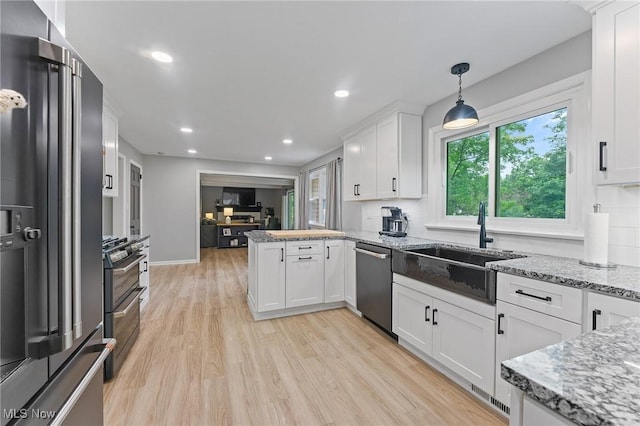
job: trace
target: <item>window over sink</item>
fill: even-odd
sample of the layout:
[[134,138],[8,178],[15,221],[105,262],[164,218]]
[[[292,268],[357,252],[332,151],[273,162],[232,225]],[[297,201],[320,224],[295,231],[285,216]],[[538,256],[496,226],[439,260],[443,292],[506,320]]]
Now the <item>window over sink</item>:
[[577,239],[581,225],[581,202],[588,201],[582,197],[589,182],[588,129],[588,88],[590,84],[590,72],[586,72],[517,97],[481,111],[479,124],[472,129],[456,130],[445,130],[438,126],[429,130],[429,158],[430,176],[442,176],[442,182],[435,179],[429,181],[429,194],[432,201],[429,205],[430,223],[426,227],[456,229],[475,229],[479,203],[485,201],[487,218],[493,232],[560,235]]

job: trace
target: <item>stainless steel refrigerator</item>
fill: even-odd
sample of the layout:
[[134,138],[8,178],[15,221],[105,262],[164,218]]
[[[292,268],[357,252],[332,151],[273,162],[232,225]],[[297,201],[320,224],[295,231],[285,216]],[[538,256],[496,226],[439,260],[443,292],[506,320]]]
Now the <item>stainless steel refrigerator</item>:
[[102,361],[114,343],[103,340],[102,321],[101,191],[102,149],[102,84],[32,1],[0,1],[0,88],[16,90],[26,98],[27,106],[0,113],[0,334],[1,376],[0,387],[1,425],[40,424],[102,424]]

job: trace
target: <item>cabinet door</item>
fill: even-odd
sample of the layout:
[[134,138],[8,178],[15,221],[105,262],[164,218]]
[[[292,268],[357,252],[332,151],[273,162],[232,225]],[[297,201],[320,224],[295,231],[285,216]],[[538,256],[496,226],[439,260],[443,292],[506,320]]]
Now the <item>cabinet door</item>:
[[392,315],[392,331],[400,337],[427,355],[431,355],[433,347],[431,319],[432,321],[432,311],[434,299],[424,294],[423,294],[393,282],[393,295],[392,300],[393,304]]
[[356,262],[355,241],[345,241],[345,250],[344,254],[345,262],[345,301],[355,309],[357,300],[356,297]]
[[433,357],[441,363],[461,376],[490,394],[494,392],[494,381],[495,321],[445,302],[435,298],[432,315],[433,339]]
[[[640,22],[640,5],[636,2],[615,2],[597,10],[594,18],[593,35],[593,107],[594,145],[599,151],[596,156],[596,183],[601,184],[640,183],[640,108]],[[601,147],[602,141],[607,145]]]
[[396,186],[396,193],[399,198],[422,198],[422,117],[410,114],[400,113],[398,127],[398,174]]
[[323,303],[324,299],[324,256],[321,254],[313,254],[309,255],[300,255],[286,256],[286,308],[288,308]]
[[350,201],[357,200],[357,184],[359,183],[360,173],[360,135],[355,135],[344,142],[344,170],[343,179],[344,183],[343,190],[343,201]]
[[103,196],[115,197],[118,196],[118,124],[117,117],[111,108],[107,104],[103,104],[103,138],[102,142],[103,150]]
[[376,199],[377,172],[376,169],[377,164],[376,161],[377,157],[376,150],[376,126],[373,126],[360,133],[360,174],[358,182],[357,195],[357,200],[367,200]]
[[496,360],[495,398],[506,405],[510,405],[510,385],[500,377],[500,368],[501,362],[577,336],[581,333],[581,326],[577,324],[498,300],[496,305],[497,309]]
[[258,307],[258,312],[263,312],[282,309],[285,308],[285,243],[257,243],[257,269],[256,280]]
[[397,186],[398,182],[398,113],[377,124],[377,157],[376,159],[377,169],[376,198],[381,199],[398,198]]
[[622,299],[601,294],[589,292],[587,296],[588,300],[587,305],[588,307],[587,312],[588,318],[585,318],[583,322],[585,326],[585,332],[593,330],[605,328],[616,324],[628,318],[636,316],[640,316],[640,301],[636,301],[628,299]]
[[344,240],[325,240],[324,281],[324,287],[325,291],[324,296],[324,303],[336,302],[345,300],[345,265],[344,244]]

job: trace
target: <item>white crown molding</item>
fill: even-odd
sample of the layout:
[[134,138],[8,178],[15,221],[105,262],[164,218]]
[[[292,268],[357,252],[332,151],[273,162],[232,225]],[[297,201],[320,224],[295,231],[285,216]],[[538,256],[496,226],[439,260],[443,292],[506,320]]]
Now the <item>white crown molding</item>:
[[374,125],[390,115],[397,113],[405,113],[419,116],[423,116],[426,108],[426,104],[421,104],[402,101],[395,101],[369,116],[352,126],[342,133],[342,137],[343,141],[351,137],[367,127]]
[[597,12],[597,10],[615,1],[616,0],[569,0],[568,3],[584,8],[587,12],[593,15]]

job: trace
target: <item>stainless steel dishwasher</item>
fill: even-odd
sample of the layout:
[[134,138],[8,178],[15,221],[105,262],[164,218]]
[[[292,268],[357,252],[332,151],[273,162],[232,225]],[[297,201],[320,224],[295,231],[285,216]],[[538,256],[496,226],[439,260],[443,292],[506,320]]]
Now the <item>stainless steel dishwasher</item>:
[[383,330],[392,337],[398,339],[392,330],[392,250],[388,248],[357,242],[356,247],[356,278],[357,308],[363,316]]

